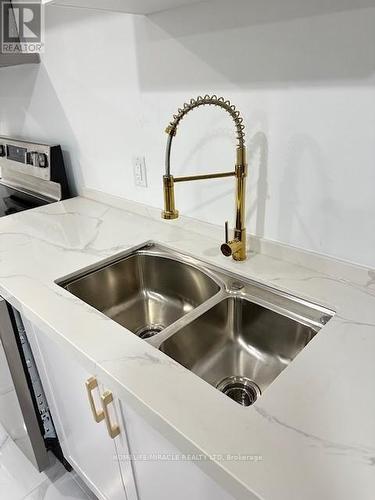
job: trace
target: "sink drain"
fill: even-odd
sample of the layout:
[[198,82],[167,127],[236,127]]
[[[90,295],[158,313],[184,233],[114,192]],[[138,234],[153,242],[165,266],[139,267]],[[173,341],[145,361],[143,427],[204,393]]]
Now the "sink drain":
[[257,384],[251,380],[245,377],[237,376],[231,376],[225,378],[217,384],[216,388],[236,402],[245,407],[252,405],[257,399],[261,395],[261,391]]
[[138,329],[135,333],[138,336],[143,339],[147,339],[150,338],[159,333],[164,329],[164,326],[160,325],[147,325]]

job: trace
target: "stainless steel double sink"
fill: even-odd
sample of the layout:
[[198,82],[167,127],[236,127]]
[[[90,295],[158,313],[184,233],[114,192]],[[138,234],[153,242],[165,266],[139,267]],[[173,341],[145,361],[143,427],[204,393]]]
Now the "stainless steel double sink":
[[261,284],[251,281],[153,243],[148,243],[143,246],[58,281],[60,286],[145,340],[243,406],[250,406],[332,317],[333,311]]

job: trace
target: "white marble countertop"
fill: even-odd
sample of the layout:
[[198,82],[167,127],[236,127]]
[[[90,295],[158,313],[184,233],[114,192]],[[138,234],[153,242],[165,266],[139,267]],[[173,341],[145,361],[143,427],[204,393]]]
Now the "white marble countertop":
[[[251,243],[259,252],[252,252],[246,262],[237,263],[222,256],[219,251],[222,229],[187,219],[161,221],[159,211],[103,195],[100,202],[81,197],[0,219],[0,294],[82,363],[90,373],[96,374],[119,397],[132,406],[184,453],[203,453],[209,456],[224,454],[261,456],[262,460],[205,460],[198,464],[236,498],[276,500],[374,500],[375,494],[375,272],[283,246],[255,240]],[[335,310],[335,316],[268,388],[254,406],[245,409],[235,404],[208,384],[117,324],[77,299],[55,284],[55,280],[148,240],[155,241],[246,277],[272,285]]]

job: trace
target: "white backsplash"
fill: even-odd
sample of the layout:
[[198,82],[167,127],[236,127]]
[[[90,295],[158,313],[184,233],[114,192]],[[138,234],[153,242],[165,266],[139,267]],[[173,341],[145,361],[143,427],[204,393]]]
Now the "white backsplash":
[[[248,231],[266,238],[375,267],[375,188],[375,76],[375,8],[343,10],[351,2],[314,2],[285,1],[281,10],[279,1],[260,2],[254,0],[233,2],[215,1],[157,14],[149,18],[124,14],[49,6],[46,13],[46,50],[40,66],[8,68],[0,70],[0,133],[61,144],[78,191],[84,186],[158,207],[162,204],[161,182],[166,138],[164,130],[172,115],[186,100],[199,94],[213,93],[230,98],[244,114],[249,152]],[[172,170],[174,174],[227,170],[233,166],[235,144],[233,123],[222,109],[196,110],[181,123],[172,154]],[[226,179],[176,186],[177,209],[187,215],[218,224],[233,216],[234,180]],[[134,156],[146,157],[148,188],[135,187],[132,164]],[[363,0],[358,4],[365,6],[371,3]]]

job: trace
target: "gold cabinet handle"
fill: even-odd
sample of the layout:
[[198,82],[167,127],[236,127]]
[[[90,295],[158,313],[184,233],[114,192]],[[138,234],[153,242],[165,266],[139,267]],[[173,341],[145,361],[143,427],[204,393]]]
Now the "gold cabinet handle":
[[94,389],[98,388],[98,383],[96,378],[94,377],[90,377],[86,382],[86,387],[89,401],[94,420],[98,423],[102,421],[105,417],[104,412],[102,409],[98,410],[96,408],[92,393]]
[[110,418],[110,416],[108,410],[108,405],[112,403],[113,401],[113,395],[111,391],[105,391],[101,396],[101,398],[103,410],[105,417],[106,424],[109,436],[113,439],[120,434],[120,429],[118,425],[116,424],[112,424]]

